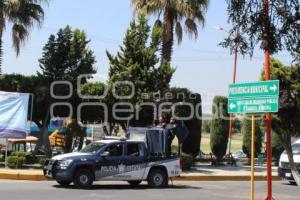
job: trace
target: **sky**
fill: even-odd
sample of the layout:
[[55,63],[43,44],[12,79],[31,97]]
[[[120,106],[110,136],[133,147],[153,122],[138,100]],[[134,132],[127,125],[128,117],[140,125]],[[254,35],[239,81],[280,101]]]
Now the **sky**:
[[[95,53],[97,61],[96,67],[98,70],[98,75],[107,77],[109,65],[105,50],[116,53],[121,45],[126,31],[133,16],[130,0],[111,0],[107,1],[101,0],[52,0],[49,5],[45,6],[45,19],[41,28],[34,28],[31,32],[30,36],[21,50],[21,54],[17,58],[12,46],[10,27],[8,25],[3,38],[4,44],[4,51],[3,64],[2,68],[4,73],[15,73],[27,75],[35,74],[39,69],[38,60],[42,55],[42,49],[51,34],[56,34],[59,29],[69,25],[73,28],[83,29],[91,40],[90,47]],[[188,35],[184,35],[182,44],[179,46],[175,43],[172,65],[177,69],[172,79],[171,86],[184,87],[201,94],[205,104],[210,104],[212,96],[219,95],[227,95],[227,89],[232,80],[233,57],[228,50],[217,45],[227,36],[227,33],[216,29],[215,26],[220,26],[226,29],[230,29],[230,25],[227,23],[226,6],[226,2],[222,0],[210,0],[209,10],[206,14],[206,20],[205,27],[199,30],[199,36],[197,40],[189,39]],[[237,82],[246,82],[257,81],[262,69],[264,61],[264,56],[262,51],[256,50],[252,59],[246,57],[238,56]],[[284,64],[291,65],[292,59],[287,52],[282,52],[274,57],[281,59]],[[150,17],[150,23],[153,22],[154,17]],[[210,112],[208,106],[206,111],[204,108],[204,112]]]

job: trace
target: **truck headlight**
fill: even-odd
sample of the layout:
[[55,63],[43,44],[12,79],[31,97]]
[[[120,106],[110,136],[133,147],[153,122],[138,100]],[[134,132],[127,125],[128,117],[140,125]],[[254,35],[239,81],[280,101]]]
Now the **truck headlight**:
[[58,166],[60,169],[65,169],[71,164],[73,160],[69,159],[67,160],[63,160],[59,161]]

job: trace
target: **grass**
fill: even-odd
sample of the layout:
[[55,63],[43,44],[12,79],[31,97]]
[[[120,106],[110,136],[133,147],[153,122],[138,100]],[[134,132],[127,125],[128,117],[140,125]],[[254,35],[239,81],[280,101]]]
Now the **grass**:
[[[232,135],[231,148],[231,152],[236,152],[234,151],[241,150],[242,148],[242,138],[243,138],[242,134],[238,133]],[[210,134],[204,133],[202,133],[201,145],[200,147],[202,152],[206,153],[210,153],[211,152],[210,143]]]
[[[237,133],[232,135],[231,148],[231,152],[234,152],[242,149],[242,143],[243,137],[241,133]],[[210,134],[206,133],[202,133],[202,135],[200,147],[201,151],[207,154],[211,152],[210,143]],[[172,143],[172,152],[177,152],[178,146],[178,141],[176,137],[175,137]],[[227,150],[228,152],[228,149]]]

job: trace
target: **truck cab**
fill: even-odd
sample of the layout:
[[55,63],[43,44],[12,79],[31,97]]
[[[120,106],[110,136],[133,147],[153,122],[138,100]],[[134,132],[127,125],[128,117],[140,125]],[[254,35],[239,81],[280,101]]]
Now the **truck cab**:
[[[291,182],[294,182],[294,179],[292,175],[289,163],[288,157],[286,153],[286,151],[284,151],[281,155],[280,157],[278,171],[278,175],[283,179],[285,179]],[[299,172],[300,172],[300,139],[294,143],[292,144],[293,158]]]
[[180,175],[181,171],[180,164],[180,159],[174,156],[165,157],[163,156],[153,156],[149,151],[145,142],[135,140],[117,139],[115,140],[102,140],[89,144],[79,152],[60,155],[54,157],[50,160],[46,161],[43,171],[45,176],[55,179],[60,185],[69,185],[72,181],[78,188],[88,188],[92,186],[93,181],[106,180],[126,181],[130,184],[135,186],[140,184],[143,181],[147,181],[151,187],[167,187],[169,178]]

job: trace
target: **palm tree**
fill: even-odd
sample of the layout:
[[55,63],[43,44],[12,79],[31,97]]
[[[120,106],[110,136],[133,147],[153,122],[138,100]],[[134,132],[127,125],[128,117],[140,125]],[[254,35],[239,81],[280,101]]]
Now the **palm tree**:
[[16,52],[17,57],[19,55],[20,51],[21,44],[26,40],[29,35],[30,30],[36,23],[39,27],[43,21],[44,17],[44,12],[42,6],[41,8],[41,3],[49,1],[47,0],[1,0],[0,3],[0,74],[1,72],[1,68],[3,52],[2,45],[3,44],[2,37],[7,23],[12,24],[12,34],[13,46]]
[[[174,40],[174,32],[176,33],[178,44],[182,43],[183,35],[183,23],[187,33],[192,37],[194,36],[195,40],[198,36],[198,24],[204,26],[205,19],[204,15],[208,8],[209,0],[131,0],[132,5],[135,14],[152,15],[159,16],[155,23],[154,27],[162,28],[162,62],[170,62],[172,55]],[[163,15],[163,21],[161,21],[161,15]]]

